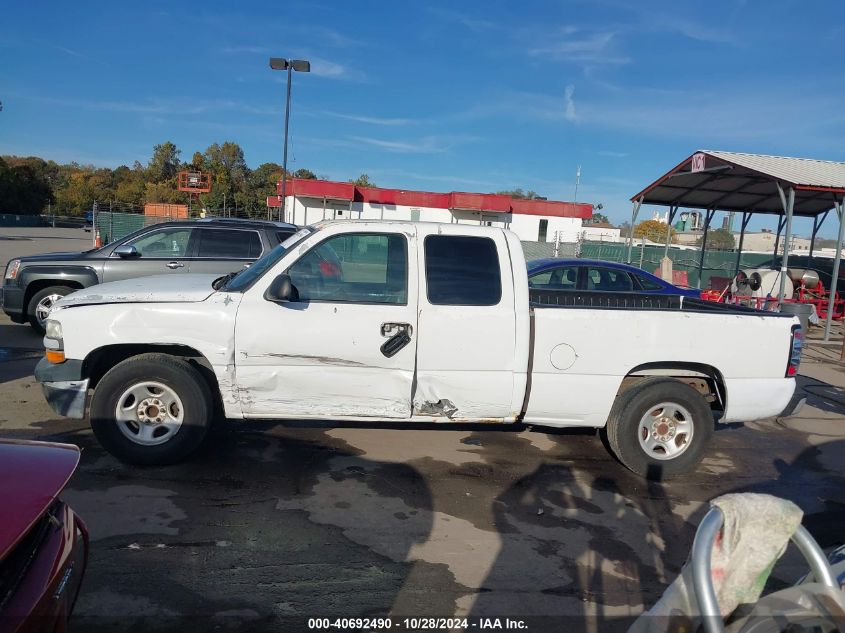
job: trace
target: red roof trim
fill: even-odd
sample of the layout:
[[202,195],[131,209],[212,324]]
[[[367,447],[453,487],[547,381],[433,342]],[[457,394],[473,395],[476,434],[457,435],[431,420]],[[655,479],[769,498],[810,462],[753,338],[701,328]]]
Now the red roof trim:
[[[436,208],[447,210],[462,210],[558,217],[589,219],[592,215],[592,204],[556,201],[516,199],[508,195],[460,192],[441,193],[357,186],[353,184],[322,180],[293,178],[287,182],[287,194],[299,197],[322,198],[397,206]],[[267,206],[280,207],[280,196],[267,196]],[[277,192],[281,194],[281,181],[277,185]]]

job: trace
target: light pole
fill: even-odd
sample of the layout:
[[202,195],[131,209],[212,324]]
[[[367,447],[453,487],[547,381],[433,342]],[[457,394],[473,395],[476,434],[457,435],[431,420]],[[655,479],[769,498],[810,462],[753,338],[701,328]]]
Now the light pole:
[[283,70],[287,71],[287,87],[285,111],[284,145],[283,156],[283,164],[282,185],[279,216],[280,221],[286,221],[286,198],[287,164],[288,136],[289,121],[291,94],[291,89],[292,71],[303,72],[310,72],[310,62],[306,60],[288,60],[284,58],[270,58],[269,62],[271,70]]

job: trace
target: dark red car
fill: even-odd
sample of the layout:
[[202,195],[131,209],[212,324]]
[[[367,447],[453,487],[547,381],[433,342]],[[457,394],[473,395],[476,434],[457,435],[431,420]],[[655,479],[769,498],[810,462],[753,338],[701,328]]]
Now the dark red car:
[[88,533],[84,524],[67,505],[57,498],[78,465],[80,451],[76,446],[53,443],[15,441],[0,441],[0,633],[56,633],[65,631],[79,590],[86,565],[88,550]]

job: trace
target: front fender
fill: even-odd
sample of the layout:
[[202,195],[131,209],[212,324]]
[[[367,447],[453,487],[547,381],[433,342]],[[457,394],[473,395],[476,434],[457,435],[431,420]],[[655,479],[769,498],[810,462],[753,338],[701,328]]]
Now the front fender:
[[92,266],[41,265],[23,267],[18,275],[19,283],[22,288],[26,288],[34,282],[47,280],[61,285],[64,281],[65,285],[79,285],[83,287],[88,287],[100,283],[96,270]]

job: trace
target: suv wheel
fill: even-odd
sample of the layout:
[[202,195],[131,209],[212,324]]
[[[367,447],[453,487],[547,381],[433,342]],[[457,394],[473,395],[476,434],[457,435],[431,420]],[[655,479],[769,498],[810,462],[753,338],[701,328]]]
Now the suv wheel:
[[30,300],[27,307],[27,316],[30,324],[35,331],[41,335],[45,334],[45,322],[50,310],[55,302],[74,291],[76,289],[65,286],[50,286],[35,293]]

